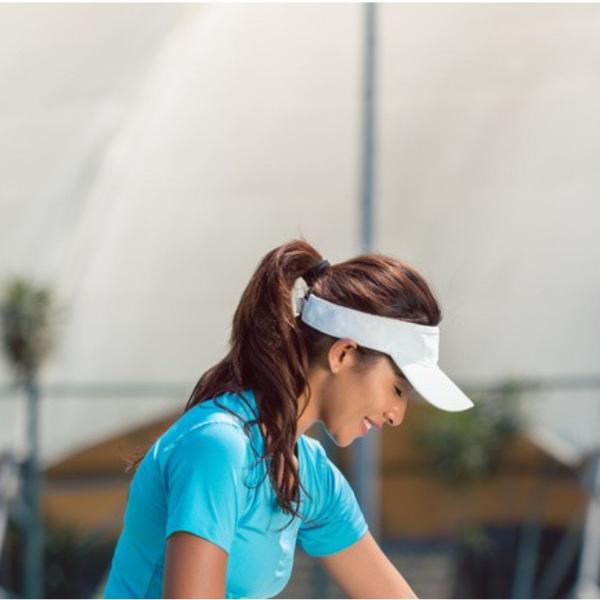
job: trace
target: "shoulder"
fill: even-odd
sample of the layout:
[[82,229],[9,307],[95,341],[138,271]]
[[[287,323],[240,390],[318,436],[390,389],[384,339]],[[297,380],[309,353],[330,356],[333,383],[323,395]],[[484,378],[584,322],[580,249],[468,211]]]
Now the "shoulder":
[[309,461],[318,467],[322,467],[328,460],[328,456],[325,449],[320,441],[313,437],[306,435],[302,435],[301,440],[303,440],[305,452],[308,457]]
[[323,445],[319,440],[304,435],[304,440],[305,456],[307,456],[309,483],[313,489],[317,489],[317,495],[322,501],[326,501],[326,496],[335,496],[337,497],[351,493],[351,488],[345,476],[338,466],[332,461]]
[[158,461],[167,470],[180,462],[190,462],[201,463],[205,466],[229,465],[239,469],[247,464],[249,441],[243,427],[226,415],[214,415],[209,418],[172,432],[170,436],[157,445]]
[[186,444],[190,446],[200,445],[202,446],[209,445],[219,449],[237,451],[245,450],[248,440],[247,436],[242,427],[237,423],[232,421],[228,418],[223,418],[219,416],[214,416],[209,419],[196,424],[188,429],[180,438],[180,443]]
[[324,448],[319,440],[306,434],[300,435],[300,439],[304,442],[306,449],[310,452],[314,454],[324,452]]
[[307,479],[306,483],[313,491],[317,490],[318,497],[324,494],[329,487],[332,479],[338,476],[338,469],[328,455],[326,450],[323,445],[318,439],[305,435],[301,436],[303,440],[305,464],[305,471]]
[[245,453],[248,443],[248,438],[242,427],[228,418],[219,416],[212,416],[211,418],[196,424],[190,427],[175,439],[175,444],[185,448],[192,452],[199,450],[210,450],[223,455],[240,455]]

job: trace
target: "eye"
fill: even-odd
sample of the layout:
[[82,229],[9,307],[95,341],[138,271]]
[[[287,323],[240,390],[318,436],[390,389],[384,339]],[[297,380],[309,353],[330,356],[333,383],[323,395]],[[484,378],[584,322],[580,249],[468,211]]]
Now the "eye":
[[396,391],[397,395],[401,397],[402,395],[402,391],[398,389],[400,388],[394,387],[395,391]]

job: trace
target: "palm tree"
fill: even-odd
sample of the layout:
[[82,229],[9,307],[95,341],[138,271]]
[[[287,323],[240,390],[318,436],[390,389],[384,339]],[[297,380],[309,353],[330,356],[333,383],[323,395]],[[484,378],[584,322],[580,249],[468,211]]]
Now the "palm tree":
[[17,385],[25,391],[27,402],[28,455],[23,464],[23,497],[27,509],[25,513],[25,567],[23,573],[23,589],[25,598],[43,598],[43,535],[40,505],[40,477],[38,453],[38,411],[39,397],[38,376],[42,362],[48,355],[53,346],[53,337],[52,326],[57,309],[54,305],[53,295],[49,288],[37,286],[23,277],[14,277],[6,283],[0,302],[0,323],[3,350],[7,360],[14,372]]

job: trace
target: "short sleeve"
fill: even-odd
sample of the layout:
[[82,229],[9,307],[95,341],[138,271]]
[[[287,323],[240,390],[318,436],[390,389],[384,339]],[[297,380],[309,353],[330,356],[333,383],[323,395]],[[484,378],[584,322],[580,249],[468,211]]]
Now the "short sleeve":
[[323,556],[337,552],[349,547],[365,535],[368,530],[368,526],[353,490],[345,477],[334,463],[330,460],[321,444],[317,442],[317,456],[316,463],[318,479],[316,483],[316,510],[301,523],[298,533],[298,543],[309,556]]
[[186,531],[204,538],[218,545],[229,553],[234,537],[238,519],[244,508],[246,493],[244,478],[247,450],[245,434],[239,427],[228,423],[207,422],[184,434],[175,444],[166,462],[165,473],[167,496],[167,511],[165,539],[177,530]]

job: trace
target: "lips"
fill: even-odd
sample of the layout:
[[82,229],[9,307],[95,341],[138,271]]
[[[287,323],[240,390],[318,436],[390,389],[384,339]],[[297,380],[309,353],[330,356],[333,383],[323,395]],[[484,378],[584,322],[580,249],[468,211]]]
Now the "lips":
[[379,430],[383,429],[382,428],[382,426],[372,421],[367,417],[364,418],[371,424],[371,425]]

